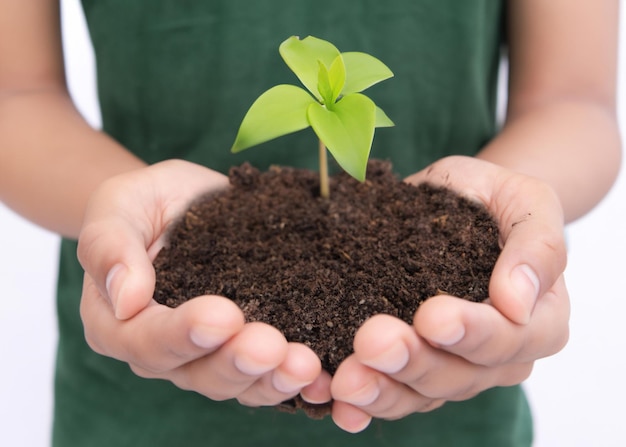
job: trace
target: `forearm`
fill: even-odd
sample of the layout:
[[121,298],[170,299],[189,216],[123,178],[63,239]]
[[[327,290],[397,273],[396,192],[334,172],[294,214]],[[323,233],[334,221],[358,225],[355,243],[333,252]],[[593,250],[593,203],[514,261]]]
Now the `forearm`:
[[542,179],[554,188],[561,200],[564,210],[566,222],[572,221],[586,213],[598,203],[611,187],[618,173],[621,159],[621,144],[616,116],[612,109],[591,101],[573,99],[551,102],[520,113],[508,120],[501,133],[479,153],[478,157],[522,173]]
[[560,198],[567,223],[582,216],[595,206],[607,192],[615,180],[621,160],[621,145],[615,111],[619,0],[607,0],[600,2],[573,2],[566,0],[507,0],[507,38],[509,62],[509,80],[507,121],[500,135],[484,148],[479,157],[511,169],[543,180],[552,186]]
[[105,179],[113,175],[144,166],[142,162],[109,137],[91,128],[75,109],[70,99],[62,89],[52,88],[48,90],[17,92],[0,96],[0,199],[17,212],[37,224],[68,237],[77,238],[87,200],[93,190]]

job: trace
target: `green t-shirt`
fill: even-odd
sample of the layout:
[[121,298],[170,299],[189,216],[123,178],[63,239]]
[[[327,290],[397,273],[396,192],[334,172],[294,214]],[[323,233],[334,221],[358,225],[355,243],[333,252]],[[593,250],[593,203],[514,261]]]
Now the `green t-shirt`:
[[[278,45],[290,35],[313,35],[333,42],[341,51],[365,51],[381,59],[394,71],[395,77],[368,90],[368,94],[397,123],[395,128],[377,130],[371,156],[392,160],[399,175],[415,172],[437,159],[450,154],[473,154],[495,134],[496,82],[503,28],[503,6],[501,0],[399,0],[395,1],[281,0],[250,1],[236,0],[83,0],[97,61],[97,72],[104,131],[150,163],[170,158],[183,158],[223,171],[246,160],[263,169],[270,163],[316,168],[316,138],[308,129],[234,156],[228,152],[244,113],[261,92],[278,83],[299,83],[277,54]],[[126,364],[94,354],[85,343],[79,313],[82,271],[75,258],[76,242],[63,241],[58,289],[59,341],[56,381],[54,447],[124,446],[338,446],[505,446],[530,445],[532,433],[528,406],[520,387],[492,389],[467,402],[450,403],[428,414],[415,414],[396,422],[375,421],[363,433],[352,435],[340,431],[330,420],[316,421],[268,408],[254,409],[231,402],[215,403],[195,393],[183,391],[165,381],[136,378]]]

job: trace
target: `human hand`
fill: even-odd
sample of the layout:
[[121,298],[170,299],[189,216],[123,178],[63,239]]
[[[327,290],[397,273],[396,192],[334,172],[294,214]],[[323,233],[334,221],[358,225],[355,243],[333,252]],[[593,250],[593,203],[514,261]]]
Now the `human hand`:
[[366,428],[372,418],[397,419],[414,412],[430,411],[449,401],[466,400],[489,388],[519,384],[529,376],[535,360],[558,352],[568,340],[569,300],[563,277],[566,260],[562,211],[558,198],[550,187],[539,180],[514,173],[490,163],[473,158],[456,156],[443,159],[407,179],[411,183],[427,182],[448,187],[484,204],[498,221],[503,248],[490,279],[489,301],[476,303],[445,295],[430,298],[418,308],[412,326],[388,315],[377,315],[366,321],[356,334],[353,354],[342,363],[333,377],[331,392],[334,399],[332,417],[338,426],[349,432],[357,432]]
[[243,404],[254,406],[277,404],[301,392],[311,401],[324,402],[329,400],[329,376],[321,373],[321,365],[317,356],[305,345],[288,342],[277,329],[262,323],[245,323],[242,311],[229,299],[217,296],[198,297],[174,309],[158,304],[152,300],[155,283],[155,273],[151,262],[165,243],[165,231],[200,194],[228,188],[228,179],[219,173],[191,163],[172,160],[115,177],[103,183],[90,198],[78,244],[78,257],[86,272],[81,303],[81,314],[88,343],[96,352],[128,363],[133,371],[141,377],[167,379],[183,389],[193,390],[215,400],[235,398]]

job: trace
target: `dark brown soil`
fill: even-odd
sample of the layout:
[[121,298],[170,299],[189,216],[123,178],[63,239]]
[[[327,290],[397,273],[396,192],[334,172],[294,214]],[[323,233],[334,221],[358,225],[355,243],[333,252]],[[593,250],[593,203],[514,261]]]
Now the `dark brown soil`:
[[[390,163],[371,161],[366,182],[360,183],[342,173],[332,178],[330,199],[319,198],[317,172],[274,167],[264,174],[246,164],[231,170],[230,176],[233,187],[217,195],[207,196],[193,205],[170,233],[168,246],[161,251],[155,261],[157,276],[155,300],[174,308],[194,296],[216,294],[230,298],[240,306],[249,321],[263,321],[280,329],[288,340],[307,344],[318,354],[325,369],[333,374],[342,360],[351,353],[354,334],[365,320],[377,313],[392,314],[410,324],[420,303],[432,296],[444,293],[474,301],[482,301],[488,297],[488,280],[500,250],[497,225],[484,208],[447,190],[425,184],[415,187],[402,182],[392,173]],[[313,416],[323,414],[329,407],[317,409],[299,400],[295,403]]]

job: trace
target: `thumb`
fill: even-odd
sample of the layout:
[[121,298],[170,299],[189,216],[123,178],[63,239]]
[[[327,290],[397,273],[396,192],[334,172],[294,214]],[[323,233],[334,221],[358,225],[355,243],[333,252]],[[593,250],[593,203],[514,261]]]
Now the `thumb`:
[[163,230],[158,220],[153,217],[159,215],[153,188],[145,187],[137,178],[141,178],[148,168],[144,168],[139,174],[133,172],[113,177],[103,182],[91,196],[87,205],[83,224],[78,241],[77,256],[86,273],[91,277],[100,294],[112,304],[116,317],[120,319],[128,319],[148,305],[154,292],[155,274],[150,257],[149,248],[156,243]]
[[501,223],[501,230],[504,241],[504,245],[493,271],[489,287],[489,295],[493,305],[511,320],[519,324],[528,324],[537,299],[547,292],[563,273],[566,263],[566,249],[563,231],[563,220],[559,205],[547,200],[544,206],[540,206],[512,221]]
[[142,235],[134,228],[114,217],[85,226],[81,233],[78,248],[78,258],[86,273],[90,275],[99,291],[111,304],[118,319],[127,319],[132,317],[149,304],[154,293],[155,273]]
[[90,198],[85,214],[84,223],[78,241],[78,258],[85,271],[93,280],[100,293],[112,303],[117,319],[128,319],[146,307],[152,299],[155,285],[155,274],[152,261],[165,241],[164,233],[167,227],[181,215],[192,200],[207,192],[220,190],[228,186],[228,177],[201,166],[179,160],[169,160],[145,168],[116,176],[104,181]]

